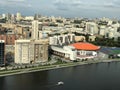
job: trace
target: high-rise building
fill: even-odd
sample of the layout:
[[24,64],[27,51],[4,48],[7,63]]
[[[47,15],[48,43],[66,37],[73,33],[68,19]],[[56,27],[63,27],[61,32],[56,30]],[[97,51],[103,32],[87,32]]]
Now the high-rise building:
[[38,37],[39,33],[39,27],[38,20],[34,20],[32,23],[32,39],[38,40],[38,39],[39,35]]
[[100,35],[104,36],[105,35],[106,27],[107,26],[100,26],[99,32],[99,36]]
[[11,19],[11,14],[9,13],[7,13],[6,15],[6,19],[9,23]]
[[22,19],[21,13],[18,12],[16,15],[16,20],[19,21]]
[[7,16],[4,14],[2,14],[2,18],[5,18]]
[[15,23],[15,15],[13,13],[11,16],[11,22],[9,23]]
[[5,41],[4,40],[0,40],[0,66],[4,65],[5,63]]
[[42,17],[41,16],[40,14],[35,14],[34,17],[35,20],[37,20]]
[[15,63],[20,63],[18,64],[26,63],[30,63],[30,62],[32,58],[30,58],[31,56],[30,50],[31,48],[30,44],[30,40],[16,40],[15,43]]
[[32,39],[37,40],[41,39],[43,37],[42,33],[43,35],[42,28],[42,23],[37,20],[34,20],[32,23]]
[[44,62],[48,61],[48,40],[16,40],[15,43],[15,63],[20,64],[26,64],[33,63],[38,62],[36,63],[40,62]]
[[48,45],[46,40],[37,40],[33,42],[34,44],[34,61],[38,63],[39,62],[44,62],[48,61]]
[[86,32],[90,34],[94,34],[92,35],[97,34],[98,34],[98,27],[96,23],[92,22],[87,22],[86,25]]

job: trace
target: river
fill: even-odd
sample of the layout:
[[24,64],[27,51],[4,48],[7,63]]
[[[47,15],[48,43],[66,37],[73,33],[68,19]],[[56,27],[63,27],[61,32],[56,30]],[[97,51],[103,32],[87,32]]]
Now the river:
[[[63,68],[51,70],[42,71],[31,73],[22,74],[18,75],[13,75],[4,77],[0,77],[0,90],[120,90],[120,62],[111,62],[107,63],[103,63],[93,64],[78,66]],[[62,85],[57,85],[57,81],[58,83],[59,81],[63,81],[65,83]]]

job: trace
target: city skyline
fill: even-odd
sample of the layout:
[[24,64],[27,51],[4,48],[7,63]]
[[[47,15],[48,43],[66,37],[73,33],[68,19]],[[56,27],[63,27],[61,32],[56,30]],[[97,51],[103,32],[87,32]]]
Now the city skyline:
[[43,0],[37,1],[21,0],[0,0],[0,8],[1,14],[4,13],[8,13],[6,12],[13,13],[19,12],[22,13],[24,15],[35,15],[33,14],[38,13],[44,15],[51,16],[55,16],[72,17],[79,17],[96,18],[104,17],[113,18],[119,18],[120,11],[119,9],[120,5],[120,1],[118,0],[99,0],[101,1],[95,0]]

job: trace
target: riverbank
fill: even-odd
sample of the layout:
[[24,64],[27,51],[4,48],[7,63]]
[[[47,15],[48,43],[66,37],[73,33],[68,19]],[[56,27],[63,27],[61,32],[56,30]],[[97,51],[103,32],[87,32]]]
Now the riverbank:
[[101,63],[115,62],[119,62],[120,60],[120,59],[112,59],[108,60],[92,60],[80,62],[73,62],[62,64],[51,65],[43,66],[38,66],[30,68],[20,69],[14,70],[10,70],[0,71],[0,77],[12,75],[22,74],[34,72],[40,71],[49,70],[55,69],[68,67],[82,65],[90,64]]

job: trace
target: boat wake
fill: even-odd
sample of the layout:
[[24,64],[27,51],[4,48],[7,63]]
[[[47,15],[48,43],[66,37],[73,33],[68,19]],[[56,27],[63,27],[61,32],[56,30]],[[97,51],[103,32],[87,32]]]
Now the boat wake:
[[52,88],[58,86],[60,86],[64,84],[64,82],[60,81],[58,82],[55,84],[56,83],[51,83],[47,85],[41,86],[41,88]]

